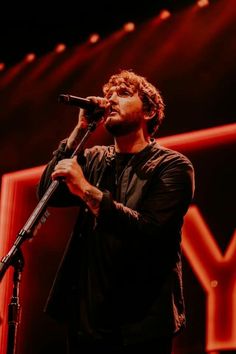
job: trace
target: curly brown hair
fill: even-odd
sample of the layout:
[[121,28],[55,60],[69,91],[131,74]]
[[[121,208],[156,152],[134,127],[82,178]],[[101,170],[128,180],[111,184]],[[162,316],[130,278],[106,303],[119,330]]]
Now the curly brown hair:
[[161,95],[159,90],[149,82],[148,82],[146,78],[137,74],[131,70],[121,70],[120,73],[112,75],[108,81],[103,87],[103,92],[106,96],[106,94],[112,86],[118,86],[123,83],[128,86],[132,88],[134,92],[138,92],[138,94],[142,101],[145,112],[155,112],[153,118],[147,121],[147,131],[150,136],[154,137],[159,127],[163,120],[164,116],[164,108],[165,106]]

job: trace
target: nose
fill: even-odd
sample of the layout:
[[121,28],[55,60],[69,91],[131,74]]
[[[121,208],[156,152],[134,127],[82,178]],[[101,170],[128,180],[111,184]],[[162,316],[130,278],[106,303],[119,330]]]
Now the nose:
[[115,102],[116,104],[118,96],[116,91],[113,91],[108,100],[109,100],[110,104],[111,102]]

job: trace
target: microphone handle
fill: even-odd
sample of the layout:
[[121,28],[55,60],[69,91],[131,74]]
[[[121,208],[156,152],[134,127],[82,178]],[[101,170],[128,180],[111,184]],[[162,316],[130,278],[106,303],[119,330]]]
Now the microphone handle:
[[58,98],[59,103],[62,103],[70,105],[79,107],[85,109],[92,109],[96,108],[96,104],[95,104],[91,101],[88,99],[75,96],[67,94],[60,94]]

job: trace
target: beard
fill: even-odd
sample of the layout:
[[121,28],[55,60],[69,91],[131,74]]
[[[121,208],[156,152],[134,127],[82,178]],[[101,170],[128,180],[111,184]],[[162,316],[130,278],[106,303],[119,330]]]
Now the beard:
[[109,133],[113,136],[115,137],[124,136],[136,131],[140,128],[140,120],[138,119],[128,120],[130,119],[121,120],[123,119],[116,119],[107,117],[109,118],[105,121],[104,126]]

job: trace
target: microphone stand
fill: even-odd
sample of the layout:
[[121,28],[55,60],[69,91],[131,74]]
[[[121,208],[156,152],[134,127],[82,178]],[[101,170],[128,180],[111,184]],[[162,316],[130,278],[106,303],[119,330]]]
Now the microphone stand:
[[[24,226],[17,235],[16,240],[8,253],[0,260],[0,283],[3,278],[7,270],[10,266],[14,266],[13,285],[13,293],[11,301],[8,308],[8,333],[7,350],[6,354],[16,354],[16,340],[17,328],[19,321],[19,312],[20,308],[19,299],[19,285],[24,264],[24,258],[20,247],[24,241],[33,237],[35,228],[40,222],[44,223],[49,214],[46,209],[49,200],[61,182],[63,180],[53,180],[41,199],[26,222]],[[82,149],[91,132],[96,129],[98,121],[94,120],[88,124],[87,130],[76,148],[70,157],[72,158],[77,155]]]
[[13,258],[11,263],[14,268],[13,279],[13,287],[11,301],[8,307],[8,327],[7,350],[7,354],[16,354],[16,342],[18,325],[20,321],[20,310],[19,295],[20,289],[19,284],[20,286],[21,277],[24,265],[24,260],[22,252],[19,250],[17,254]]

